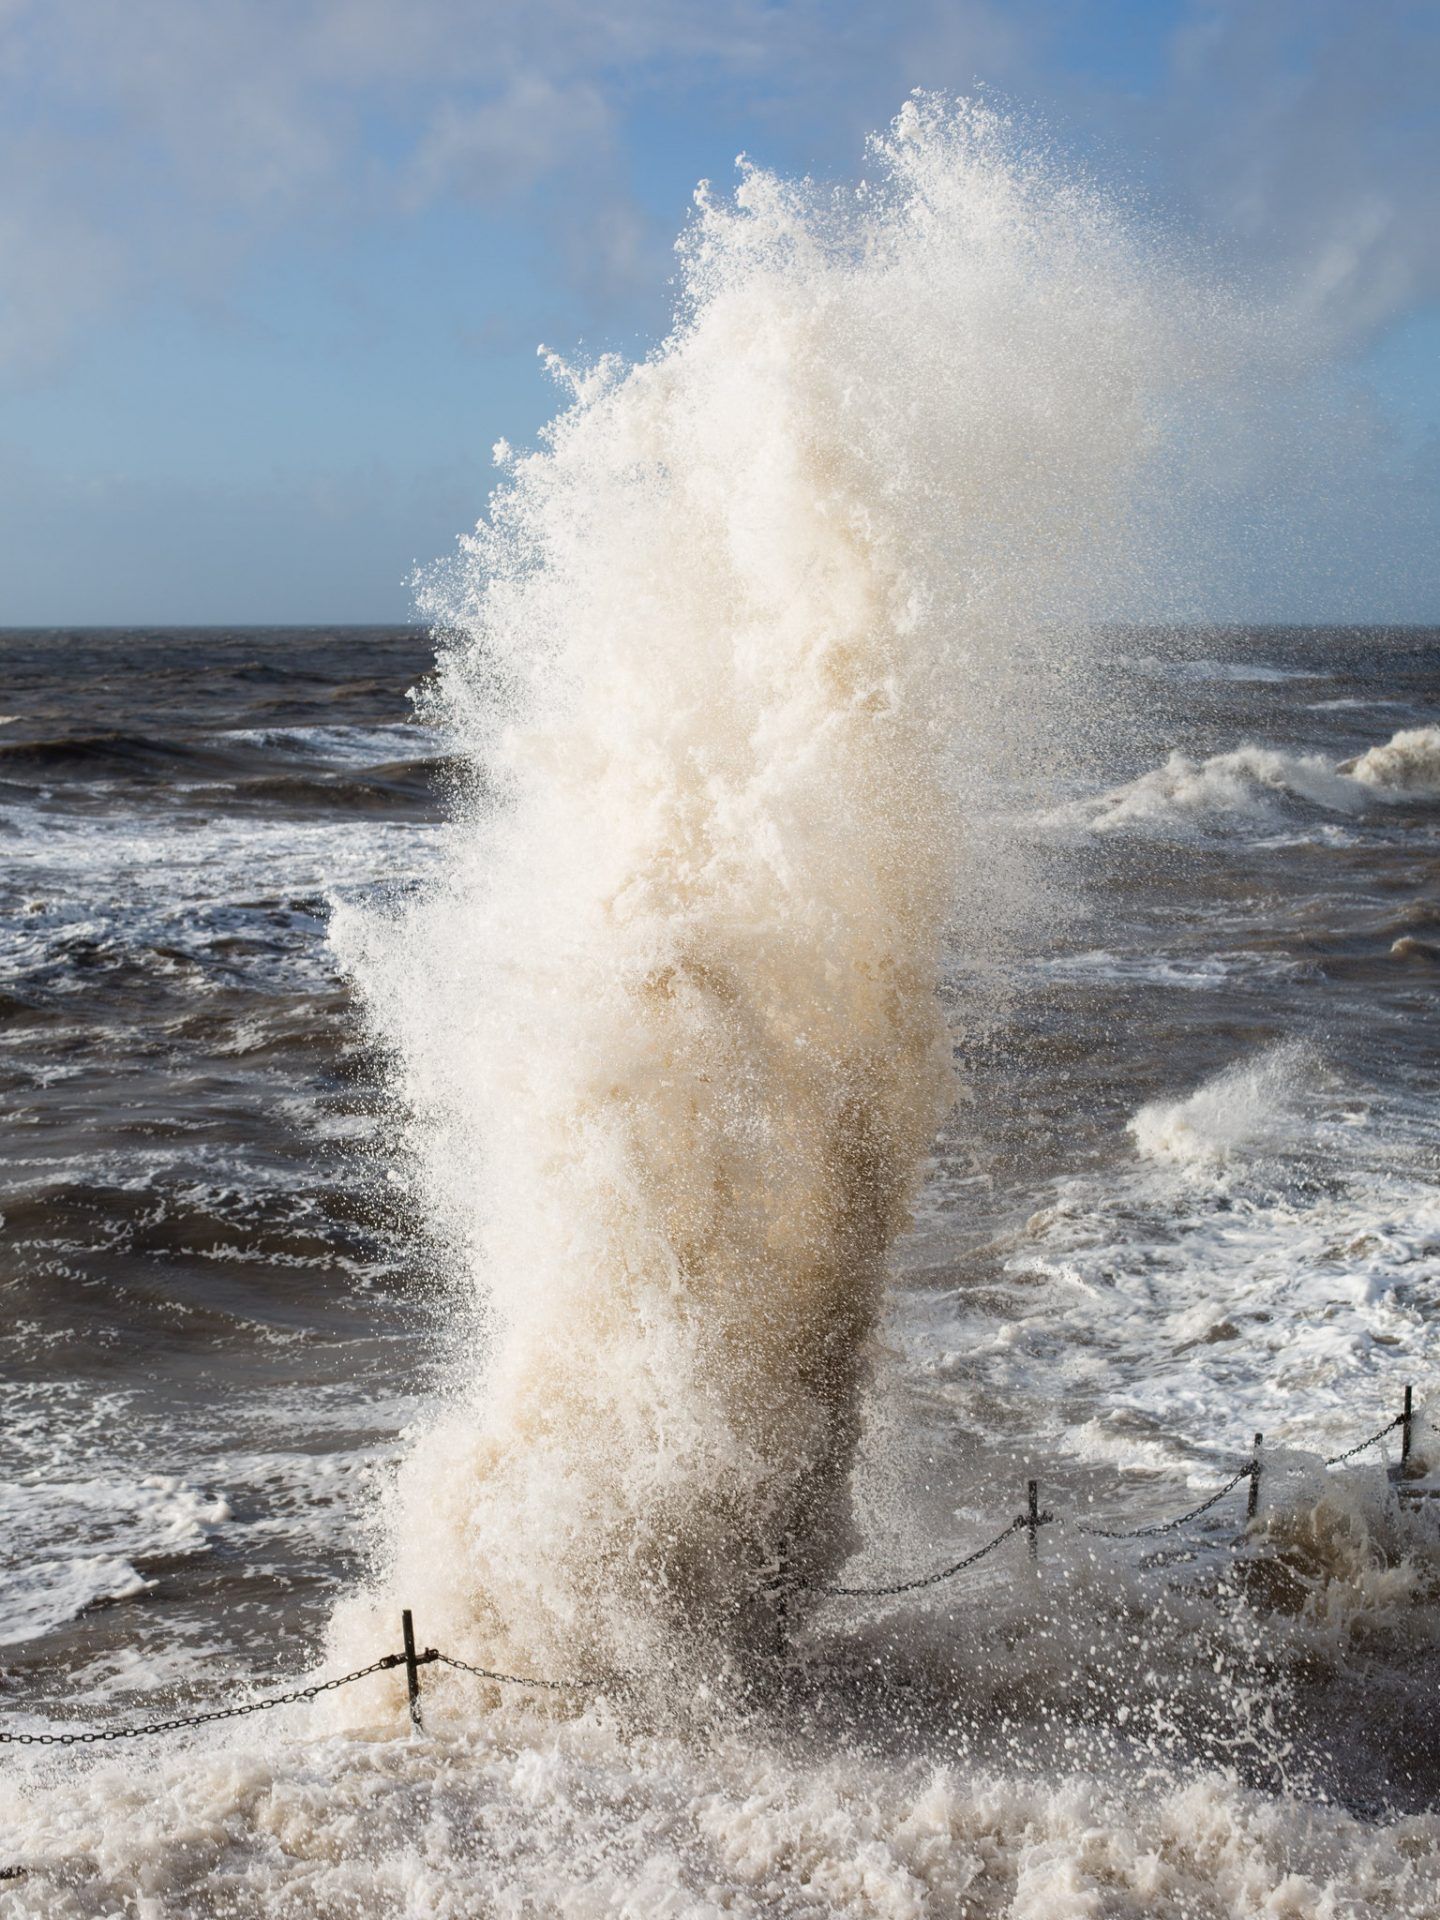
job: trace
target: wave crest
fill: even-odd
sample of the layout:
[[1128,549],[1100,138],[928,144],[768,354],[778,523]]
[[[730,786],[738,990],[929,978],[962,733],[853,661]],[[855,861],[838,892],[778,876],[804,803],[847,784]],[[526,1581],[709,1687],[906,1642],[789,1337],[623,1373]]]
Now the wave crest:
[[1306,811],[1352,818],[1379,803],[1440,797],[1440,727],[1404,729],[1356,759],[1336,766],[1323,757],[1248,744],[1201,761],[1174,751],[1163,765],[1121,785],[1047,815],[1044,824],[1063,830],[1078,826],[1096,834],[1223,830],[1245,825],[1273,826]]
[[1389,742],[1371,749],[1344,769],[1357,781],[1386,793],[1431,797],[1440,795],[1440,726],[1427,726],[1398,731]]

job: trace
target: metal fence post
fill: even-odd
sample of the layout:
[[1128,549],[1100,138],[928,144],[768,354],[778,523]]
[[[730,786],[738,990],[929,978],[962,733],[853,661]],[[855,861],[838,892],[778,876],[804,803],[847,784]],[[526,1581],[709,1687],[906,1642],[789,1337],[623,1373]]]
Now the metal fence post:
[[1261,1450],[1263,1442],[1263,1433],[1258,1432],[1254,1435],[1252,1464],[1250,1470],[1250,1483],[1247,1507],[1247,1521],[1253,1521],[1257,1515],[1259,1503],[1260,1478],[1262,1470],[1261,1461]]
[[1403,1410],[1400,1423],[1402,1431],[1402,1447],[1400,1465],[1401,1476],[1405,1475],[1411,1455],[1413,1434],[1413,1386],[1407,1383],[1404,1389]]
[[402,1610],[402,1629],[408,1693],[409,1716],[415,1732],[423,1731],[420,1700],[419,1677],[411,1609]]
[[1040,1523],[1038,1495],[1038,1480],[1032,1479],[1027,1482],[1027,1513],[1025,1517],[1028,1534],[1029,1556],[1032,1568],[1038,1572],[1038,1530]]

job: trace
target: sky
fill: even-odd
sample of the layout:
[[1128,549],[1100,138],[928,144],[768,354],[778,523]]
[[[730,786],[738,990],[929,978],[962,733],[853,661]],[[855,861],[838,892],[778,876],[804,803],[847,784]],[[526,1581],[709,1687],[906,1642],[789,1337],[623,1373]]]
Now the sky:
[[678,234],[700,179],[728,185],[739,153],[782,172],[857,178],[867,131],[888,122],[913,87],[991,94],[1256,297],[1297,316],[1320,351],[1293,439],[1236,454],[1234,516],[1249,528],[1201,613],[1222,620],[1440,621],[1440,8],[1434,0],[378,0],[0,0],[0,625],[358,623],[412,618],[414,569],[443,554],[484,509],[497,439],[529,444],[558,401],[535,350],[641,353],[665,331]]

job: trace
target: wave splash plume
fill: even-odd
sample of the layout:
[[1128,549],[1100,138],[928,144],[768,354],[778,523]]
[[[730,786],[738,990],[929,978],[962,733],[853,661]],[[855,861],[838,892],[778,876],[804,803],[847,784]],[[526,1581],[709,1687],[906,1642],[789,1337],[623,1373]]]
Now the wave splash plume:
[[370,1644],[372,1609],[411,1601],[437,1645],[538,1671],[645,1666],[693,1636],[742,1647],[753,1576],[788,1536],[797,1572],[822,1576],[850,1551],[847,1487],[886,1259],[954,1090],[939,988],[943,942],[958,924],[972,964],[1024,907],[1029,881],[992,820],[995,797],[1083,727],[1083,620],[1113,606],[1142,566],[1134,507],[1155,454],[1165,395],[1195,367],[1196,308],[1099,202],[1023,152],[991,112],[917,97],[871,150],[872,179],[842,194],[745,168],[733,202],[704,193],[683,247],[675,331],[640,364],[557,370],[572,396],[533,454],[497,450],[506,473],[485,520],[429,596],[445,640],[436,715],[475,778],[451,828],[444,883],[391,917],[343,917],[336,930],[412,1108],[420,1190],[487,1316],[443,1419],[417,1443],[393,1497],[387,1572],[339,1621],[339,1645]]

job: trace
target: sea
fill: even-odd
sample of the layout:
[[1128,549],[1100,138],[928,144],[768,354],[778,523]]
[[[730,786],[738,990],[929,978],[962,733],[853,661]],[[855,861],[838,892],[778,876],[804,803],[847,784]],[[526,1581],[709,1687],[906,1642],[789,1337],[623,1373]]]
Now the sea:
[[[409,695],[433,667],[431,638],[412,628],[5,632],[3,636],[3,1129],[2,1701],[7,1728],[109,1727],[264,1695],[314,1667],[334,1602],[361,1574],[383,1477],[439,1388],[452,1301],[434,1240],[386,1184],[400,1116],[326,926],[338,904],[423,889],[443,854],[448,742],[414,718]],[[1163,756],[1040,812],[1034,832],[1084,865],[1084,899],[1012,966],[982,1034],[959,1046],[966,1098],[941,1137],[884,1311],[892,1403],[924,1438],[922,1477],[875,1495],[877,1528],[847,1570],[855,1586],[930,1573],[1021,1510],[1033,1476],[1045,1507],[1123,1529],[1190,1509],[1245,1460],[1255,1431],[1292,1477],[1392,1419],[1413,1386],[1420,1455],[1439,1388],[1440,1202],[1434,1086],[1440,942],[1440,631],[1274,629],[1110,637],[1119,664],[1174,721]],[[1284,1732],[1233,1720],[1234,1684],[1212,1664],[1264,1662],[1253,1619],[1226,1650],[1221,1602],[1196,1632],[1186,1689],[1215,1695],[1173,1740],[1202,1754],[1201,1782],[1252,1772],[1259,1804],[1345,1807],[1383,1836],[1401,1812],[1419,1820],[1412,1872],[1437,1844],[1440,1549],[1421,1505],[1402,1513],[1386,1475],[1400,1454],[1395,1432],[1330,1476],[1346,1497],[1297,1554],[1275,1606]],[[840,1830],[832,1844],[869,1892],[763,1898],[780,1806],[767,1800],[724,1845],[741,1911],[932,1911],[876,1891],[898,1873],[893,1836]],[[1185,1533],[1113,1546],[1124,1605],[1152,1556],[1181,1590],[1230,1576],[1249,1483]],[[187,1893],[121,1905],[125,1866],[69,1833],[23,1883],[47,1912],[185,1912]],[[1027,1726],[1023,1669],[1049,1628],[1007,1627],[1025,1747],[1043,1777],[1115,1682],[1047,1674]],[[918,1595],[964,1666],[975,1622],[1025,1567],[1021,1553]],[[1069,1891],[994,1912],[1139,1914],[1144,1905]],[[1405,1897],[1333,1910],[1422,1913],[1434,1895],[1400,1875]],[[838,1602],[849,1626],[873,1635],[889,1603]],[[593,1911],[699,1912],[699,1904],[625,1903],[610,1889]],[[1023,1848],[997,1875],[1051,1880]],[[1071,1807],[1075,1875],[1094,1810]],[[515,1890],[494,1911],[546,1911]],[[352,1911],[317,1891],[313,1911]]]
[[401,628],[0,631],[0,1916],[105,1920],[1440,1920],[1440,1124],[1434,1099],[1440,940],[1440,629],[1206,623],[1192,589],[1235,548],[1222,482],[1250,376],[1293,345],[984,106],[917,96],[871,145],[865,184],[847,193],[747,169],[732,200],[704,194],[682,246],[675,332],[636,363],[560,364],[561,412],[530,451],[498,446],[496,492]]

